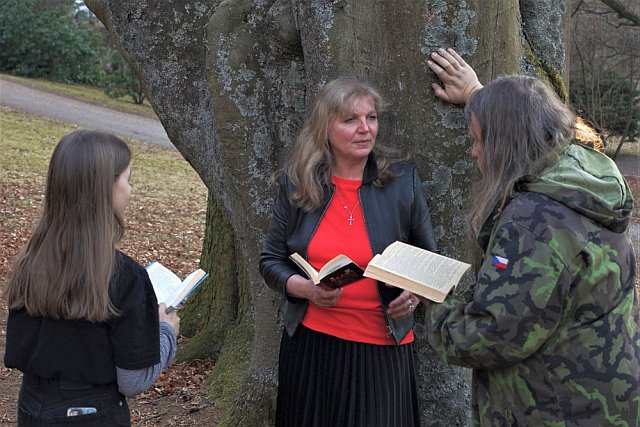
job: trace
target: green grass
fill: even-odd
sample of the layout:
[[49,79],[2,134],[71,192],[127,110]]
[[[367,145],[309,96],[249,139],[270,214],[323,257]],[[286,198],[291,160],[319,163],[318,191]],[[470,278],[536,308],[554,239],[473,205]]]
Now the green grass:
[[130,113],[152,118],[157,118],[147,99],[140,105],[134,103],[131,97],[127,96],[119,98],[112,98],[106,95],[103,89],[89,86],[60,83],[41,79],[26,78],[0,73],[0,78],[4,79],[30,87],[85,102]]
[[[0,150],[3,154],[0,158],[0,169],[3,183],[10,182],[18,184],[30,175],[39,175],[42,179],[54,147],[62,136],[79,127],[74,125],[29,114],[2,105],[0,109]],[[204,186],[195,172],[177,151],[132,140],[127,140],[134,154],[132,181],[137,182],[145,191],[162,191],[178,188],[185,191]]]
[[[0,173],[3,178],[3,182],[14,182],[18,184],[30,177],[44,178],[43,173],[46,169],[53,149],[62,136],[77,128],[78,126],[36,116],[6,107],[0,107],[0,149],[3,154],[0,158]],[[196,176],[193,170],[178,152],[135,141],[129,140],[129,144],[134,154],[134,177],[145,190],[154,191],[168,187],[174,187],[183,181],[188,185]]]
[[0,150],[4,153],[0,157],[0,174],[3,183],[25,184],[28,182],[34,184],[41,183],[44,176],[42,172],[46,170],[53,147],[64,134],[72,129],[69,125],[49,120],[40,120],[28,114],[6,107],[0,107]]

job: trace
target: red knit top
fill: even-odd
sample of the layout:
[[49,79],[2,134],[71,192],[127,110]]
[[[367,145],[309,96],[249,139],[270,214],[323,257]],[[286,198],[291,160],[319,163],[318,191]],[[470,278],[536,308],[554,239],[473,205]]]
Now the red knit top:
[[[335,306],[326,308],[321,308],[310,302],[302,322],[307,328],[346,340],[381,345],[396,345],[395,339],[388,333],[375,280],[364,278],[342,288],[343,292]],[[336,186],[336,192],[309,245],[307,259],[310,264],[318,270],[327,262],[338,254],[345,254],[364,269],[373,256],[367,234],[358,195],[361,180],[349,180],[332,176],[332,181]],[[405,344],[415,340],[412,330],[400,344]],[[352,213],[353,220],[350,226],[349,218]]]

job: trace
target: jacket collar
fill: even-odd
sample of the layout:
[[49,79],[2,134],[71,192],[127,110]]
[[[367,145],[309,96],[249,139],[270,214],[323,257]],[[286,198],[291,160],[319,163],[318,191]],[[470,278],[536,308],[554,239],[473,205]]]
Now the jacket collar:
[[[379,174],[376,158],[375,154],[373,152],[369,154],[364,170],[363,175],[362,185],[369,184],[373,182],[378,178]],[[332,193],[335,186],[329,182],[324,184],[330,191]],[[328,202],[331,196],[330,194],[327,194],[325,198],[325,202]]]
[[363,175],[363,184],[368,184],[374,181],[378,178],[378,169],[375,154],[371,152],[366,163]]

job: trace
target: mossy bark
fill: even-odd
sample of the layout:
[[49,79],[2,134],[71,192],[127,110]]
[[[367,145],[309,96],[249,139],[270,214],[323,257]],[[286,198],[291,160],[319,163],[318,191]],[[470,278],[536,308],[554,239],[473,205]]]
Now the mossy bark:
[[[239,323],[238,314],[247,310],[242,308],[241,304],[250,304],[250,299],[240,300],[240,295],[248,293],[246,283],[241,283],[239,279],[247,274],[241,274],[243,267],[234,244],[234,234],[229,222],[215,199],[209,194],[205,235],[201,257],[200,266],[209,273],[209,277],[194,293],[190,301],[181,312],[181,334],[190,338],[177,354],[177,361],[191,360],[195,358],[208,358],[217,359],[224,344],[227,327]],[[251,341],[253,337],[247,336],[247,342]]]
[[240,393],[240,387],[246,378],[251,357],[251,351],[253,340],[253,310],[246,270],[242,262],[242,256],[236,248],[234,234],[229,222],[213,196],[209,194],[206,227],[200,266],[211,275],[197,290],[181,313],[181,333],[190,340],[178,350],[177,361],[184,361],[199,358],[210,358],[216,362],[212,373],[207,383],[210,396],[226,415],[225,422],[233,418],[236,399]]

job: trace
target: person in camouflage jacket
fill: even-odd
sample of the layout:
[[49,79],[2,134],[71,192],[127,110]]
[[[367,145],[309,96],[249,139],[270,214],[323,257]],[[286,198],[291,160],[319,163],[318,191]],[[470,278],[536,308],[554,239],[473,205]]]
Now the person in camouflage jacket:
[[[484,254],[474,286],[460,296],[450,296],[441,304],[427,303],[427,339],[444,361],[473,369],[472,397],[474,426],[638,426],[640,422],[640,352],[639,311],[636,284],[636,258],[627,230],[633,203],[629,188],[614,163],[606,156],[571,140],[573,116],[544,84],[530,77],[509,77],[496,80],[484,88],[478,83],[465,109],[474,141],[472,152],[483,174],[473,195],[469,221]],[[431,67],[445,83],[450,101],[456,99],[443,72],[448,62],[459,70],[467,66],[453,51],[435,56]]]

